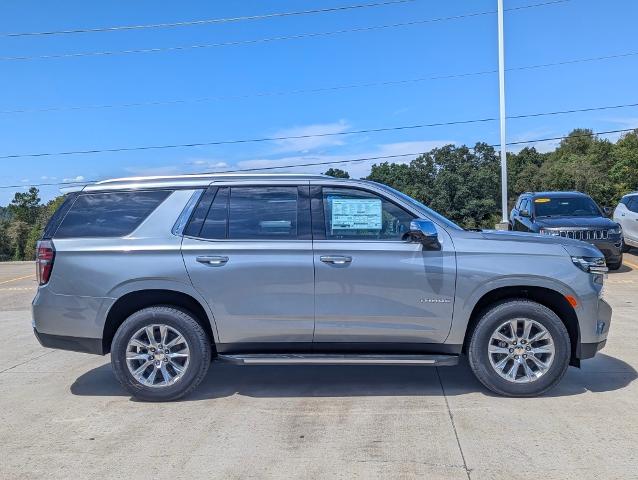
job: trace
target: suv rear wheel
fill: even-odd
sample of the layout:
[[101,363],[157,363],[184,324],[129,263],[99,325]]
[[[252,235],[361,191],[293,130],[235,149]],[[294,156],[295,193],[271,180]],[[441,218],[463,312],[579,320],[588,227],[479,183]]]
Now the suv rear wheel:
[[111,361],[117,379],[131,395],[142,400],[155,401],[168,401],[177,399],[193,391],[203,379],[210,364],[211,352],[210,341],[202,327],[189,313],[167,306],[155,306],[140,310],[127,318],[117,331],[112,342]]
[[539,395],[552,388],[562,379],[569,365],[570,351],[570,341],[568,333],[560,318],[551,310],[544,306],[528,300],[516,299],[499,303],[482,314],[471,337],[468,351],[469,363],[478,380],[489,389],[501,395],[523,397]]

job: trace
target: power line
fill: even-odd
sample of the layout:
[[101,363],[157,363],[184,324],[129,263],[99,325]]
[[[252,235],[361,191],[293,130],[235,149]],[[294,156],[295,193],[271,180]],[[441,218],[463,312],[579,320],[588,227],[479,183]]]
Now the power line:
[[[84,57],[121,55],[165,52],[235,46],[240,46],[272,42],[322,37],[351,33],[355,33],[412,26],[488,15],[497,13],[493,10],[460,15],[395,23],[323,32],[314,32],[247,40],[229,41],[209,44],[187,45],[178,46],[134,49],[67,53],[30,56],[8,56],[0,57],[0,61],[23,61],[47,59],[77,58]],[[505,11],[513,11],[564,3],[572,0],[555,0],[547,2],[511,8]]]
[[[202,172],[200,174],[236,173],[254,171],[265,171],[277,169],[342,164],[359,162],[377,160],[384,160],[412,156],[419,156],[425,152],[415,152],[411,153],[388,155],[329,161],[264,167],[260,167],[241,169],[220,171]],[[530,144],[561,140],[569,138],[589,137],[591,136],[630,132],[638,130],[638,126],[633,128],[611,130],[564,136],[552,137],[531,140],[511,142],[505,144],[509,146],[513,145]],[[87,180],[81,181],[50,183],[7,185],[0,185],[0,189],[15,188],[21,188],[47,186],[80,186],[100,181],[98,180]],[[500,147],[500,144],[492,144],[491,147]]]
[[[351,89],[398,85],[421,82],[493,74],[497,73],[498,69],[450,74],[441,74],[404,79],[359,83],[336,85],[324,87],[278,91],[265,91],[249,94],[227,95],[204,97],[189,99],[158,100],[158,101],[86,105],[66,106],[57,106],[38,108],[28,108],[24,107],[8,110],[0,110],[0,114],[15,114],[96,109],[141,107],[210,102],[230,100],[238,100],[252,98],[281,96],[301,94],[310,94]],[[553,67],[557,66],[591,62],[638,56],[638,51],[631,51],[622,53],[603,56],[580,58],[548,63],[528,65],[508,68],[505,71],[520,71]]]
[[[489,122],[498,120],[497,116],[484,118],[460,120],[444,122],[386,127],[338,132],[329,132],[313,134],[283,136],[225,140],[176,144],[154,145],[109,148],[103,149],[74,150],[57,152],[45,152],[25,154],[13,154],[0,156],[0,159],[9,159],[33,157],[82,155],[86,154],[109,153],[180,148],[187,148],[205,146],[252,143],[293,140],[371,133],[377,133],[390,131],[409,130],[435,127]],[[602,106],[544,112],[507,116],[508,119],[518,119],[596,111],[635,107],[637,107],[638,103],[630,103],[626,104]]]
[[90,28],[78,28],[63,30],[58,30],[27,32],[0,33],[0,37],[50,36],[72,34],[123,31],[134,30],[183,27],[215,24],[232,23],[244,21],[251,21],[285,17],[310,15],[377,7],[408,3],[416,1],[417,0],[394,0],[380,2],[361,4],[347,5],[334,7],[287,12],[277,12],[268,14],[206,19],[149,24],[125,25]]

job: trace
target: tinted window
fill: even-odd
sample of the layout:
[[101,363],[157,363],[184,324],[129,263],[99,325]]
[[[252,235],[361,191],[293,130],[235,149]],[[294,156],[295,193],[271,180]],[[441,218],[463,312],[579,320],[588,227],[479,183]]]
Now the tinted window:
[[297,204],[298,190],[296,186],[287,187],[276,187],[236,187],[230,189],[228,238],[233,239],[297,239]]
[[410,223],[415,217],[395,204],[370,192],[354,189],[331,188],[323,187],[323,200],[326,229],[326,238],[334,240],[344,239],[361,240],[402,240],[403,235],[408,232]]
[[143,222],[142,221],[172,192],[164,191],[127,192],[118,192],[99,194],[80,194],[77,199],[62,221],[55,234],[55,238],[86,237],[116,237],[128,235]]
[[219,188],[209,209],[201,230],[200,237],[210,239],[225,239],[227,234],[227,221],[228,199],[228,188]]
[[628,209],[633,212],[634,212],[638,213],[638,196],[632,196],[634,197],[629,197],[629,202],[626,204]]
[[42,239],[49,239],[53,237],[53,235],[69,210],[73,204],[78,194],[76,193],[70,193],[72,194],[65,195],[65,199],[51,217],[47,223],[43,232]]
[[591,198],[578,196],[570,197],[538,197],[534,199],[535,216],[540,217],[549,217],[572,216],[582,217],[601,216],[602,214],[598,207]]
[[529,200],[526,198],[524,198],[521,202],[521,204],[519,210],[528,210],[529,212]]

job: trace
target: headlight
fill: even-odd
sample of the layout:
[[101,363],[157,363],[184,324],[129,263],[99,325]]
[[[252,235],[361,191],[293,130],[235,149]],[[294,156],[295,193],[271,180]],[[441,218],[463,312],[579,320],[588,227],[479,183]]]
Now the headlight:
[[560,236],[560,232],[557,230],[556,230],[541,228],[539,231],[540,234],[547,235]]
[[618,227],[614,228],[608,230],[608,234],[611,235],[617,235],[622,234],[622,229],[619,225]]
[[573,263],[582,270],[587,273],[598,274],[604,274],[608,272],[608,268],[606,267],[606,263],[604,257],[590,257],[572,256],[571,258]]

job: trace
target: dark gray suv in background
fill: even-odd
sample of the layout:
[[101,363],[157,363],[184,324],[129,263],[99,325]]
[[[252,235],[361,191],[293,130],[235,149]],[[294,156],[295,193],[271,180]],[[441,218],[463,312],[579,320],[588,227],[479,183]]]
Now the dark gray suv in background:
[[606,261],[598,249],[586,243],[558,236],[489,231],[466,231],[412,198],[386,186],[367,181],[338,179],[317,175],[239,175],[235,174],[117,179],[88,185],[71,192],[49,223],[37,248],[38,291],[33,301],[33,330],[43,346],[110,355],[115,376],[132,395],[145,400],[172,400],[191,392],[204,378],[212,359],[243,364],[454,365],[464,353],[476,377],[488,388],[502,395],[535,396],[558,384],[570,364],[577,366],[605,345],[612,311],[602,297]]
[[606,215],[590,196],[579,192],[528,192],[520,195],[510,214],[510,228],[515,231],[529,232],[574,239],[587,242],[597,247],[604,255],[609,269],[618,270],[622,264],[623,234],[621,226]]

